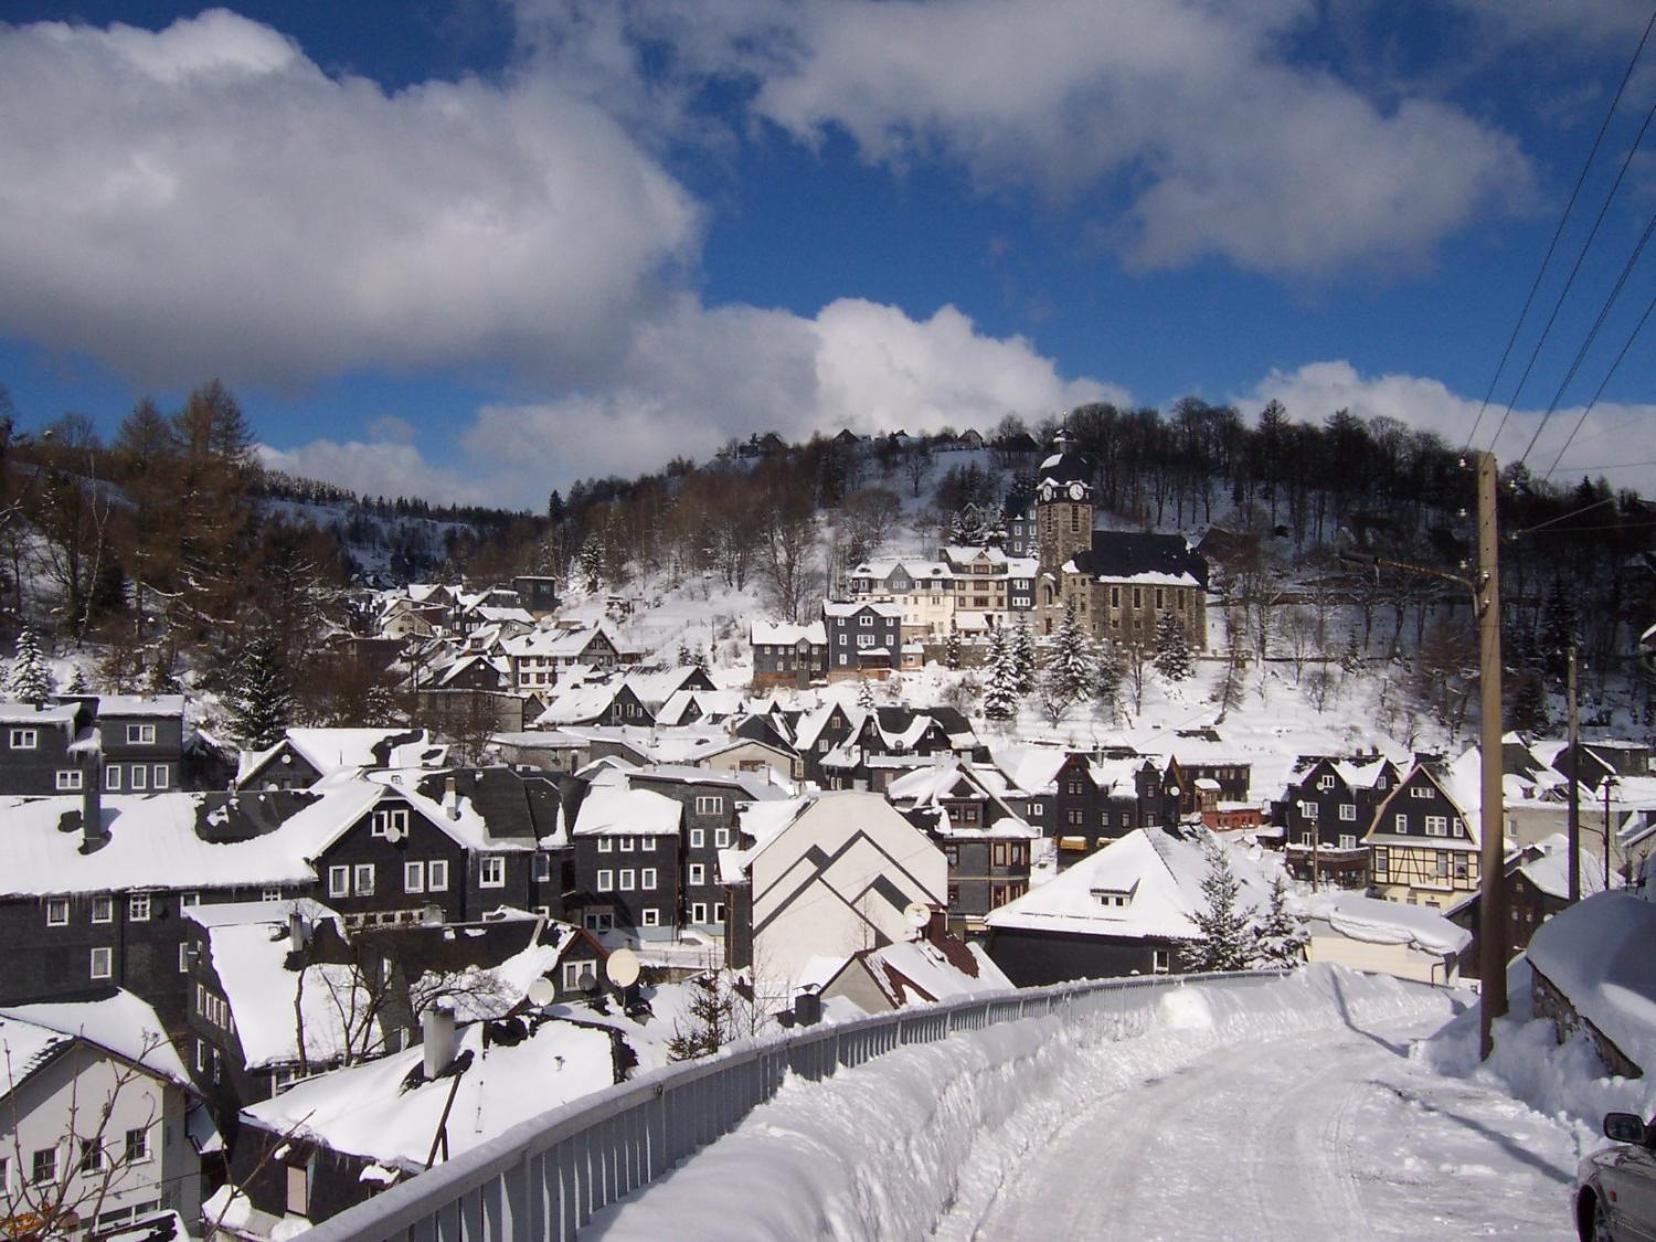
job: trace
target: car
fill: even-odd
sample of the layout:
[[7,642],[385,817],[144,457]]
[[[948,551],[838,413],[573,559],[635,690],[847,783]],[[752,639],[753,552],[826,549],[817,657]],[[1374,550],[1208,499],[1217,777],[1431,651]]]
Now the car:
[[1574,1193],[1574,1212],[1578,1235],[1585,1242],[1656,1242],[1656,1119],[1649,1123],[1632,1113],[1610,1113],[1604,1117],[1603,1134],[1616,1144],[1585,1156],[1579,1164]]

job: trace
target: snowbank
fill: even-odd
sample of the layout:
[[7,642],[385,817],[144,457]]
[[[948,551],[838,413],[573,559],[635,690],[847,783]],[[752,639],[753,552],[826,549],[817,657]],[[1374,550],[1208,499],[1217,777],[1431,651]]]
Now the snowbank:
[[1536,930],[1525,954],[1537,970],[1559,989],[1580,1016],[1589,1021],[1635,1064],[1649,1070],[1656,1069],[1656,958],[1649,950],[1656,937],[1656,905],[1627,893],[1611,892],[1595,895],[1555,915]]
[[944,1216],[965,1204],[988,1204],[1023,1152],[1041,1144],[1084,1100],[1167,1072],[1239,1039],[1259,1039],[1343,1025],[1352,1020],[1450,1011],[1451,1000],[1441,991],[1321,967],[1242,989],[1202,985],[1126,992],[1121,1010],[1002,1024],[933,1044],[904,1047],[818,1084],[792,1080],[734,1131],[643,1193],[596,1216],[591,1227],[612,1241],[667,1237],[738,1242],[797,1238],[878,1239],[930,1236]]

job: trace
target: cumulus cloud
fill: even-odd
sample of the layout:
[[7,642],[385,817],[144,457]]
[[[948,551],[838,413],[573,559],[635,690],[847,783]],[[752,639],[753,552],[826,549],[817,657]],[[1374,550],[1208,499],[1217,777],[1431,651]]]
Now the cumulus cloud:
[[370,433],[369,439],[345,441],[321,439],[283,450],[262,443],[256,450],[263,467],[334,484],[367,496],[408,496],[439,503],[499,505],[510,502],[490,489],[493,482],[465,469],[437,468],[427,463],[416,446],[405,441],[377,438]]
[[[1217,255],[1242,268],[1277,275],[1322,276],[1354,264],[1383,268],[1426,262],[1436,244],[1488,209],[1509,209],[1526,195],[1530,165],[1513,139],[1451,104],[1416,94],[1384,106],[1325,70],[1293,63],[1288,50],[1319,11],[1305,0],[1157,0],[804,0],[793,5],[764,0],[519,0],[525,37],[556,64],[600,64],[604,91],[628,97],[628,73],[657,104],[681,97],[643,73],[636,48],[669,46],[679,78],[736,78],[752,85],[751,111],[807,143],[835,128],[849,135],[866,161],[899,168],[939,156],[964,166],[985,188],[1030,187],[1051,196],[1125,205],[1104,215],[1102,230],[1137,268],[1163,268]],[[635,56],[626,58],[623,31],[630,32]]]
[[365,78],[328,76],[279,32],[226,11],[213,10],[158,31],[45,23],[0,30],[0,331],[99,357],[146,384],[166,386],[221,373],[244,381],[294,383],[359,366],[421,367],[504,359],[548,376],[579,378],[602,366],[629,321],[658,298],[663,275],[695,255],[700,211],[686,192],[601,109],[535,74],[498,86],[478,81],[428,82],[390,95]]
[[793,441],[846,426],[861,432],[905,428],[912,432],[944,426],[987,428],[1009,411],[1035,418],[1093,400],[1130,401],[1123,389],[1091,379],[1066,379],[1027,339],[986,337],[955,307],[945,306],[926,319],[913,319],[898,308],[856,299],[838,299],[812,317],[746,307],[707,308],[683,295],[664,313],[639,328],[620,371],[625,381],[553,400],[485,405],[463,437],[465,461],[429,466],[412,446],[383,437],[373,444],[318,442],[284,454],[266,453],[269,463],[351,487],[382,492],[391,486],[374,468],[375,454],[384,454],[389,475],[423,495],[539,505],[548,490],[578,477],[614,473],[628,477],[658,468],[677,455],[705,459],[732,438],[766,427]]
[[[1251,412],[1274,398],[1297,420],[1318,421],[1343,408],[1365,418],[1387,416],[1417,428],[1436,431],[1455,447],[1465,443],[1477,420],[1479,401],[1456,393],[1438,380],[1405,374],[1363,375],[1348,361],[1318,361],[1290,371],[1273,370],[1240,404]],[[1626,453],[1626,445],[1656,444],[1656,404],[1607,402],[1594,407],[1560,461],[1559,453],[1581,416],[1582,406],[1560,407],[1548,422],[1527,461],[1532,472],[1539,476],[1561,461],[1551,481],[1568,484],[1583,473],[1601,474],[1617,487],[1634,487],[1646,496],[1656,494],[1656,467],[1649,463],[1649,452]],[[1533,409],[1515,409],[1494,448],[1502,464],[1521,456],[1540,425],[1544,412]],[[1488,448],[1505,406],[1496,405],[1487,412],[1478,430],[1477,445]]]

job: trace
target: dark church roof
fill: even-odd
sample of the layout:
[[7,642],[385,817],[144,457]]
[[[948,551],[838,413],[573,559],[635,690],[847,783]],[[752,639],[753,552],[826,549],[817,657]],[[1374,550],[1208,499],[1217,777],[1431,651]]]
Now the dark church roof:
[[1068,435],[1061,431],[1054,439],[1051,451],[1041,462],[1036,472],[1037,485],[1048,480],[1061,485],[1076,481],[1091,484],[1093,473],[1092,464],[1088,458],[1071,447]]
[[1205,589],[1208,578],[1206,561],[1191,548],[1183,535],[1108,531],[1094,531],[1091,551],[1076,554],[1073,559],[1077,570],[1097,578],[1112,579],[1130,578],[1142,574],[1158,574],[1173,577],[1188,576]]

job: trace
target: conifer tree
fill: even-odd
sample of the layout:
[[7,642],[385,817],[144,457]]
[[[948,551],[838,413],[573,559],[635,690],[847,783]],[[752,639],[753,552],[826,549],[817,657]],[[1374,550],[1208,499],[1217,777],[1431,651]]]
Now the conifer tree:
[[158,655],[150,667],[145,690],[149,696],[175,695],[182,692],[182,686],[163,657]]
[[986,718],[992,720],[1007,720],[1016,716],[1020,694],[1018,684],[1014,640],[1004,627],[996,627],[991,633],[989,658],[990,678],[984,699],[983,710]]
[[1030,693],[1036,688],[1037,658],[1035,639],[1026,617],[1020,617],[1011,637],[1011,649],[1017,692],[1021,695]]
[[1579,617],[1575,603],[1560,578],[1555,578],[1544,606],[1539,639],[1540,654],[1547,672],[1556,678],[1566,675],[1569,647],[1577,641]]
[[1286,887],[1280,874],[1273,885],[1266,913],[1254,930],[1255,940],[1254,952],[1257,965],[1267,968],[1295,966],[1303,962],[1309,936],[1302,918],[1287,909]]
[[1115,720],[1119,712],[1121,687],[1125,671],[1119,649],[1112,641],[1104,640],[1098,648],[1094,673],[1094,696],[1111,721]]
[[860,681],[857,699],[857,706],[865,711],[875,709],[876,701],[872,682],[865,678]]
[[87,680],[83,669],[77,665],[74,669],[66,691],[70,695],[83,695],[90,692]]
[[1171,612],[1164,612],[1158,620],[1155,638],[1155,650],[1154,663],[1158,671],[1170,681],[1180,681],[1190,677],[1194,671],[1191,653],[1183,627]]
[[42,707],[53,693],[52,677],[40,650],[36,634],[32,627],[25,625],[17,636],[15,660],[10,670],[8,689],[11,699]]
[[584,591],[589,595],[597,593],[603,585],[604,550],[595,536],[589,535],[580,548],[577,559],[577,577]]
[[675,1019],[673,1034],[667,1042],[669,1060],[684,1061],[714,1054],[735,1035],[734,1003],[728,986],[723,983],[719,976],[710,974],[690,980],[691,998],[683,1023]]
[[1081,625],[1074,598],[1066,602],[1064,617],[1055,636],[1053,653],[1046,672],[1048,692],[1054,700],[1067,704],[1086,700],[1092,696],[1096,679],[1096,670],[1091,640]]
[[237,665],[234,684],[228,697],[232,734],[245,750],[266,750],[281,741],[291,720],[294,703],[293,691],[275,635],[265,634],[253,638],[244,650]]
[[961,644],[957,626],[952,621],[945,645],[945,666],[952,671],[958,670],[961,665]]
[[1197,971],[1231,971],[1249,968],[1254,943],[1249,928],[1249,911],[1238,908],[1240,888],[1223,847],[1210,838],[1205,851],[1208,869],[1200,885],[1205,904],[1193,917],[1202,938],[1191,948],[1191,967]]
[[1550,726],[1545,696],[1539,678],[1532,676],[1523,681],[1516,696],[1512,711],[1512,721],[1515,729],[1534,734],[1544,734]]

